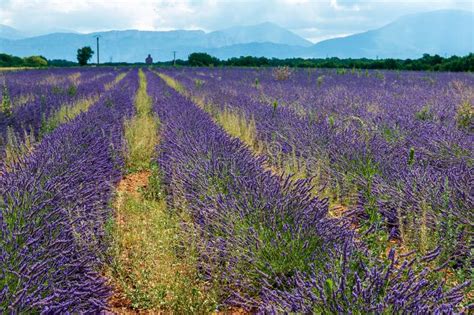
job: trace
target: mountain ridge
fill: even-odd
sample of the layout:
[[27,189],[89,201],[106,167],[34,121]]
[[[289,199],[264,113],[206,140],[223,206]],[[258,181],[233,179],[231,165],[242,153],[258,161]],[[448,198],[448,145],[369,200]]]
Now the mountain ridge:
[[[429,12],[406,15],[380,28],[339,38],[324,40],[312,46],[313,54],[320,54],[325,53],[337,57],[346,58],[350,57],[355,58],[390,58],[396,56],[401,59],[419,57],[424,53],[444,55],[462,55],[474,51],[474,12],[459,10],[438,10]],[[353,48],[357,45],[356,49],[348,50],[348,46]]]
[[[10,38],[0,38],[0,51],[19,56],[42,55],[50,59],[59,59],[74,60],[76,49],[85,46],[90,46],[95,50],[95,36],[100,35],[100,54],[103,62],[133,62],[142,61],[149,53],[157,60],[172,60],[173,51],[177,51],[177,57],[183,59],[193,52],[206,52],[221,59],[249,55],[259,57],[289,58],[293,57],[316,58],[334,57],[349,58],[418,58],[424,53],[444,55],[465,55],[474,51],[474,13],[470,11],[454,10],[439,10],[403,16],[379,28],[343,37],[325,40],[315,44],[282,27],[269,22],[246,26],[236,26],[207,33],[201,30],[142,31],[134,30],[115,30],[85,34],[73,33],[55,33],[25,38],[15,38],[15,29],[5,29],[5,33],[10,34]],[[0,36],[4,28],[0,28]]]

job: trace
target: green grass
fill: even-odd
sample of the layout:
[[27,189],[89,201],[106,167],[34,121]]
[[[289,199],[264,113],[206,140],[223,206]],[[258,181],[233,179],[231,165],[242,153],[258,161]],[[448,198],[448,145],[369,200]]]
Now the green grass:
[[137,117],[137,116],[125,121],[125,137],[127,145],[126,160],[126,164],[129,171],[137,171],[147,169],[150,165],[151,160],[155,155],[155,149],[157,142],[158,122],[156,118],[148,116]]
[[127,74],[128,73],[121,73],[111,82],[106,84],[105,86],[105,90],[107,91],[109,90],[119,83]]
[[[100,95],[96,94],[87,98],[81,99],[77,101],[72,104],[66,104],[62,106],[55,112],[49,117],[43,121],[41,128],[41,134],[49,133],[58,127],[58,126],[71,120],[78,116],[79,114],[88,110],[92,105],[98,101]],[[126,73],[121,73],[110,83],[105,85],[105,89],[108,90],[117,84],[125,77]],[[77,93],[76,85],[72,85],[68,88],[67,93],[73,96]],[[77,84],[79,81],[80,73],[76,74],[69,75],[69,79]]]
[[176,80],[175,80],[171,77],[162,73],[157,73],[158,76],[164,80],[167,84],[178,92],[184,95],[186,95],[186,91],[184,87]]
[[100,98],[96,95],[88,98],[83,99],[79,100],[71,105],[63,105],[47,119],[43,121],[41,128],[41,134],[50,133],[60,125],[65,123],[75,118],[81,113],[86,111]]
[[151,160],[155,155],[155,148],[158,142],[158,134],[159,122],[157,117],[152,112],[151,100],[146,91],[147,86],[146,77],[141,68],[139,71],[139,78],[140,82],[138,91],[135,99],[136,115],[129,119],[125,120],[124,124],[125,132],[125,137],[127,145],[126,162],[127,168],[131,171],[137,171],[147,169],[150,167]]
[[127,146],[126,167],[130,173],[125,186],[119,184],[115,207],[115,220],[110,222],[107,230],[110,241],[109,254],[112,262],[106,267],[106,274],[120,296],[126,299],[129,303],[128,307],[137,310],[149,310],[155,312],[176,313],[180,314],[209,313],[216,309],[217,299],[211,285],[202,280],[198,268],[197,238],[191,220],[186,213],[167,208],[162,187],[159,167],[151,162],[156,155],[155,149],[159,139],[159,120],[152,112],[152,102],[146,91],[147,87],[146,75],[139,69],[139,88],[135,99],[136,115],[125,122],[124,134]]
[[180,313],[198,313],[209,312],[215,309],[216,303],[211,294],[206,291],[206,283],[200,280],[197,268],[197,255],[193,243],[192,234],[183,231],[180,226],[182,219],[166,210],[166,202],[162,199],[158,200],[146,199],[142,195],[125,192],[121,196],[121,205],[116,209],[117,221],[109,230],[112,241],[110,249],[110,253],[113,258],[108,270],[108,276],[113,279],[114,284],[130,302],[132,309],[169,311]]

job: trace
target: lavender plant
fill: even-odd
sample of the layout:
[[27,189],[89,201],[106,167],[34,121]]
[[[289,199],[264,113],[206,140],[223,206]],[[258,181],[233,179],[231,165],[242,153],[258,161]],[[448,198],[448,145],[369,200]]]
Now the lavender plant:
[[[440,242],[444,243],[442,259],[453,259],[452,266],[461,266],[453,257],[464,251],[464,258],[469,257],[468,245],[473,237],[467,231],[473,226],[472,204],[469,180],[473,165],[472,134],[459,127],[459,121],[468,121],[468,110],[466,104],[472,104],[473,76],[462,74],[438,73],[427,81],[423,73],[369,72],[364,77],[352,72],[336,76],[333,71],[319,69],[309,75],[303,71],[295,71],[289,80],[275,81],[271,71],[257,71],[250,69],[200,70],[206,82],[204,89],[196,90],[191,83],[195,70],[184,70],[170,74],[180,82],[192,96],[211,106],[210,114],[230,110],[241,115],[244,120],[255,122],[257,143],[267,149],[259,150],[273,166],[299,176],[317,178],[316,184],[331,198],[331,202],[353,208],[349,213],[357,214],[360,225],[366,222],[385,228],[386,233],[423,252],[434,247]],[[251,86],[256,77],[262,87],[257,90]],[[267,100],[279,99],[278,109]],[[411,225],[405,224],[408,216],[413,216]],[[324,75],[324,85],[319,82]],[[225,78],[218,81],[216,77]]]
[[[400,265],[392,251],[387,259],[382,259],[363,242],[364,238],[350,229],[348,220],[328,218],[328,200],[311,196],[312,187],[309,180],[293,180],[287,177],[278,177],[263,169],[264,158],[255,158],[239,140],[230,138],[202,110],[149,74],[149,93],[154,101],[155,110],[162,123],[162,136],[158,161],[163,174],[162,184],[165,189],[170,209],[190,212],[200,235],[200,262],[203,275],[220,293],[224,305],[241,307],[250,311],[271,312],[354,312],[361,309],[370,312],[457,311],[467,283],[449,292],[428,268],[423,271],[413,267],[413,262]],[[427,253],[427,260],[434,259],[440,253],[436,251]],[[420,282],[413,282],[413,277],[419,277]]]
[[[105,258],[104,225],[111,216],[110,201],[115,183],[120,179],[123,162],[120,151],[122,144],[122,119],[133,112],[133,99],[137,87],[138,79],[135,72],[130,74],[123,86],[108,92],[87,112],[81,114],[72,121],[59,127],[41,141],[32,153],[6,169],[0,170],[0,288],[0,311],[7,313],[39,313],[98,312],[107,308],[107,301],[110,291],[99,271]],[[106,105],[108,100],[112,102],[111,106]]]

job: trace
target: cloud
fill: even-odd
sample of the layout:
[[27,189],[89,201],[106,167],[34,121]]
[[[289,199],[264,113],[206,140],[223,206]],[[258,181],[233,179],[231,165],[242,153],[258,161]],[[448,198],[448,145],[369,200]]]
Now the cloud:
[[176,29],[201,29],[210,31],[238,25],[256,24],[269,21],[287,28],[313,41],[317,41],[331,37],[351,34],[382,26],[405,14],[445,8],[451,8],[473,10],[471,0],[420,0],[416,1],[402,0],[395,1],[383,0],[262,0],[258,1],[240,0],[104,0],[1,0],[0,19],[2,23],[30,33],[44,33],[60,30],[68,30],[82,32],[117,29],[167,30]]

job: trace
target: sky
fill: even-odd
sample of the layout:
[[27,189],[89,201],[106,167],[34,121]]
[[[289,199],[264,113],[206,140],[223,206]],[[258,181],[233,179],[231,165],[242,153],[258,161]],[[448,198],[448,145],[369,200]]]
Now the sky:
[[211,31],[239,25],[249,25],[270,22],[280,25],[313,42],[317,42],[328,38],[344,36],[380,27],[403,15],[442,9],[458,9],[474,11],[474,0],[447,0],[419,1],[401,0],[397,1],[379,0],[324,0],[319,1],[303,0],[262,0],[258,1],[238,0],[101,0],[0,0],[0,24],[8,25],[29,34],[36,35],[59,31],[71,31],[85,33],[97,31],[130,29],[149,30],[200,29],[206,31]]

